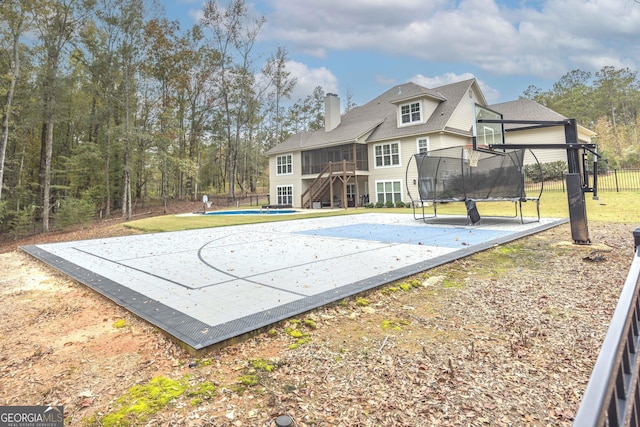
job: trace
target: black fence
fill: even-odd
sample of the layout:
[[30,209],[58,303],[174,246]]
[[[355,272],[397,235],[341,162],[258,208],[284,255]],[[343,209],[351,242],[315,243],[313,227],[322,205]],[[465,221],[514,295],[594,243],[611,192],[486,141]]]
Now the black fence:
[[[613,169],[606,172],[598,171],[598,191],[620,192],[633,191],[640,191],[640,169]],[[559,174],[555,177],[547,177],[544,182],[544,191],[549,192],[566,192],[563,174]],[[539,187],[540,183],[527,178],[525,184],[528,192]],[[590,180],[593,180],[593,174],[590,172]]]
[[246,206],[246,205],[253,206],[258,206],[270,204],[270,195],[266,194],[253,194],[249,195],[236,195],[234,199],[228,196],[208,196],[208,201],[211,203],[212,207],[223,207]]
[[636,427],[640,425],[640,385],[638,379],[640,364],[640,301],[639,297],[640,287],[640,227],[633,232],[636,250],[634,258],[598,357],[578,411],[574,420],[574,427],[616,427],[629,426]]

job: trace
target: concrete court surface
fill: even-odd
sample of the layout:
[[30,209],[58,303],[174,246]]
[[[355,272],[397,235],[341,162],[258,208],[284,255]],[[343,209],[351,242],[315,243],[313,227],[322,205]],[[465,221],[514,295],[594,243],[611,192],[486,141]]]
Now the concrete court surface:
[[521,224],[519,218],[485,218],[474,226],[467,226],[464,217],[439,217],[426,223],[410,214],[365,213],[361,214],[246,225],[26,246],[21,249],[100,293],[193,348],[199,350],[297,315],[315,308],[500,244],[553,227],[568,220],[564,219],[543,219],[539,222]]

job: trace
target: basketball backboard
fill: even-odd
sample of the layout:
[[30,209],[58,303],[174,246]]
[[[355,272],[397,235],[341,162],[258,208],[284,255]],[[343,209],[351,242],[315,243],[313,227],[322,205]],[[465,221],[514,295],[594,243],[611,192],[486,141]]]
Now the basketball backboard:
[[475,103],[474,110],[475,118],[473,124],[473,150],[486,150],[496,144],[504,144],[504,127],[503,123],[486,123],[481,120],[503,120],[502,114]]

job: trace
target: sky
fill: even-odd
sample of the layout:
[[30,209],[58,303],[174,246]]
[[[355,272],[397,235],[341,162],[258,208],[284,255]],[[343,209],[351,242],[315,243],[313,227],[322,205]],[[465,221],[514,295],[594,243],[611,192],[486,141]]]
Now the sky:
[[[265,59],[280,46],[287,50],[287,69],[298,81],[291,100],[307,97],[317,85],[326,92],[340,95],[343,109],[348,93],[357,105],[362,105],[394,86],[410,81],[431,88],[475,77],[490,104],[515,100],[532,84],[547,91],[565,74],[577,68],[594,74],[605,66],[637,70],[640,62],[640,0],[245,0],[252,14],[266,18],[254,50]],[[165,7],[167,19],[179,21],[182,29],[191,28],[202,15],[203,0],[159,0]],[[217,0],[220,6],[228,5],[228,0]]]

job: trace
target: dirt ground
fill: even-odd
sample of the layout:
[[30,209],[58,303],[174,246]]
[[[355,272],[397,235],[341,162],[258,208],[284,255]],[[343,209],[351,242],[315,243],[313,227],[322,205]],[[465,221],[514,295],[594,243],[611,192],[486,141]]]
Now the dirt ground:
[[154,328],[104,298],[17,250],[17,244],[32,244],[39,239],[68,240],[130,233],[116,220],[89,228],[2,245],[0,260],[0,405],[64,405],[66,425],[233,426],[274,426],[275,416],[287,414],[300,426],[570,426],[585,387],[633,257],[632,224],[589,223],[593,246],[571,246],[568,224],[484,252],[274,326],[270,331],[202,354],[192,354]]

